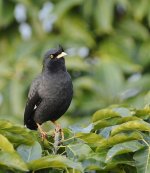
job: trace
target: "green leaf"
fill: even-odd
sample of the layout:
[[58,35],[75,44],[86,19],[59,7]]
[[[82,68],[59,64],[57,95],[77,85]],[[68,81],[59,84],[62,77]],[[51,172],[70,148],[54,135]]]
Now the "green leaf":
[[147,148],[139,151],[137,151],[134,155],[134,157],[133,157],[135,161],[135,165],[137,169],[137,173],[149,173],[150,169],[150,147]]
[[15,151],[12,144],[9,142],[7,138],[0,134],[0,150],[5,151],[11,152]]
[[[109,60],[107,53],[106,55],[106,58],[104,57],[99,61],[96,63],[94,71],[95,73],[96,85],[98,85],[101,96],[103,98],[108,102],[105,103],[114,103],[114,105],[116,101],[117,104],[118,97],[118,93],[120,93],[121,92],[124,85],[124,81],[123,74],[121,70],[117,64],[115,64],[111,57]],[[113,84],[116,83],[117,83],[117,86]],[[100,57],[102,56],[104,55],[100,55]],[[97,94],[99,94],[98,92]],[[114,101],[115,98],[115,102]]]
[[[84,59],[80,59],[82,58],[77,56],[75,57],[70,57],[70,58],[66,60],[66,65],[68,70],[76,69],[74,70],[79,71],[87,72],[89,69],[89,65],[84,61],[82,60]],[[90,78],[86,77],[85,76],[85,80],[87,78],[88,79]],[[91,78],[90,79],[91,81]]]
[[83,172],[83,169],[80,163],[76,162],[73,161],[69,159],[64,156],[58,155],[50,155],[43,157],[39,159],[29,162],[28,165],[31,171],[32,170],[38,170],[46,168],[61,168],[63,169],[68,168],[72,168],[76,170],[78,170],[82,172]]
[[110,0],[106,1],[107,0],[100,0],[100,1],[98,0],[97,3],[96,5],[95,3],[95,10],[94,8],[95,16],[94,14],[95,19],[95,23],[97,28],[97,33],[110,33],[112,30],[113,15],[114,7],[114,1]]
[[80,139],[84,141],[84,142],[90,144],[88,145],[92,144],[90,145],[94,146],[94,144],[100,142],[103,138],[103,137],[94,133],[77,133],[75,136],[75,137]]
[[88,171],[93,170],[104,170],[104,169],[106,165],[105,160],[107,152],[107,151],[104,150],[99,153],[91,153],[83,160],[82,164],[84,168],[84,170]]
[[13,152],[0,151],[0,165],[6,167],[11,170],[11,169],[23,171],[28,171],[28,170],[27,166],[17,153]]
[[139,51],[139,61],[142,66],[146,67],[150,62],[150,56],[149,52],[150,46],[150,41],[146,42],[145,42],[140,46]]
[[124,123],[130,121],[137,120],[141,120],[139,118],[132,116],[128,117],[122,117],[124,118],[119,117],[109,118],[110,119],[95,121],[97,122],[93,123],[95,131],[96,130],[101,129],[102,128],[111,126]]
[[143,25],[142,24],[142,23],[137,22],[133,20],[129,19],[130,20],[125,20],[120,24],[120,28],[123,33],[127,35],[143,41],[146,41],[148,38],[149,33],[148,32],[147,28]]
[[80,161],[85,159],[88,155],[89,153],[93,152],[91,148],[87,145],[85,144],[80,143],[78,144],[71,144],[66,146],[67,157],[68,156],[70,158],[76,158]]
[[113,136],[108,138],[109,139],[104,139],[100,141],[97,145],[98,146],[96,150],[98,152],[104,149],[104,148],[108,148],[113,146],[114,145],[124,142],[129,141],[140,139],[142,139],[142,135],[140,133],[136,132],[131,132],[133,133],[127,133],[129,134],[123,133],[117,134]]
[[10,26],[10,24],[13,20],[13,16],[14,4],[10,1],[11,2],[3,1],[1,0],[0,3],[0,28],[4,28],[8,26],[9,24]]
[[[129,155],[128,155],[122,154],[124,155],[120,155],[116,156],[113,158],[108,162],[107,163],[106,167],[104,168],[110,170],[115,167],[117,166],[118,167],[122,165],[129,165],[133,167],[135,167],[135,163],[131,156]],[[124,167],[127,168],[127,166]]]
[[110,150],[109,148],[109,150],[106,157],[106,162],[107,162],[113,158],[114,156],[126,153],[138,151],[140,149],[144,147],[145,146],[137,141],[128,141],[130,142],[126,142],[114,145]]
[[100,136],[101,134],[104,138],[108,138],[110,135],[112,128],[113,127],[105,127],[107,128],[103,128],[100,132]]
[[113,109],[114,111],[119,113],[122,117],[126,117],[129,116],[127,117],[131,116],[132,116],[132,115],[129,109],[122,107],[118,107]]
[[148,105],[149,106],[145,106],[144,109],[137,109],[133,110],[133,115],[143,119],[148,119],[150,116],[150,106]]
[[93,159],[88,158],[90,159],[85,159],[82,163],[83,166],[85,171],[90,171],[95,170],[93,171],[99,170],[103,170],[103,169],[105,165],[104,163]]
[[136,19],[137,20],[141,21],[146,15],[148,13],[149,7],[149,1],[147,0],[143,0],[141,1],[140,1],[136,2],[138,1],[133,1],[131,4],[133,8],[133,12],[132,10],[134,16]]
[[23,145],[23,144],[18,147],[17,150],[17,151],[19,154],[23,159],[23,160],[27,162],[41,158],[42,154],[42,152],[41,145],[37,142],[35,142],[35,144],[31,146]]
[[64,15],[65,15],[66,12],[67,14],[67,10],[68,11],[73,8],[73,7],[81,4],[83,0],[71,0],[73,1],[67,0],[61,0],[63,1],[58,1],[57,5],[54,7],[54,11],[53,12],[58,16],[56,17],[60,18]]
[[112,129],[111,134],[112,136],[123,131],[135,130],[144,131],[150,131],[150,124],[145,122],[141,120],[133,120],[135,121],[130,121],[117,126]]
[[[63,32],[65,38],[68,38],[69,40],[73,40],[73,41],[78,43],[79,44],[90,47],[90,48],[94,46],[95,45],[95,41],[93,37],[93,33],[88,30],[87,29],[87,23],[81,18],[79,18],[71,16],[67,16],[67,17],[60,21],[60,23],[58,23],[59,27],[60,27],[62,32]],[[65,29],[68,28],[67,30]],[[70,24],[71,22],[71,26]]]
[[36,140],[33,134],[33,132],[28,129],[24,127],[19,125],[13,124],[10,122],[5,120],[1,120],[0,123],[0,133],[8,138],[9,141],[14,143],[23,144],[32,145],[35,141]]
[[103,109],[96,111],[93,116],[92,119],[92,121],[93,123],[99,120],[103,120],[114,117],[120,117],[120,114],[119,113],[114,111],[111,109]]

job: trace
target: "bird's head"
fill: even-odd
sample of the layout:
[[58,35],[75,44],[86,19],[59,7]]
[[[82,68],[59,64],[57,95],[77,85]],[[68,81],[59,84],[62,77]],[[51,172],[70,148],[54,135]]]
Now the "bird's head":
[[45,55],[45,57],[46,59],[55,60],[59,59],[67,55],[67,53],[65,53],[62,47],[62,46],[59,45],[58,49],[51,49],[48,51],[47,52]]
[[60,46],[56,49],[50,49],[50,50],[46,52],[43,63],[43,68],[48,68],[50,70],[57,70],[57,68],[60,69],[64,66],[65,67],[64,55],[65,56],[68,54],[66,53],[65,53],[62,47],[63,46],[58,45]]

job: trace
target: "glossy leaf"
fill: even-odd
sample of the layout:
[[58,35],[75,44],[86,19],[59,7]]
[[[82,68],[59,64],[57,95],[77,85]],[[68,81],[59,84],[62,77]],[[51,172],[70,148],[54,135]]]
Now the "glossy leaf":
[[69,159],[64,156],[58,155],[48,155],[50,156],[46,156],[36,160],[29,162],[29,164],[28,165],[31,170],[38,170],[46,168],[64,168],[62,169],[68,168],[72,168],[80,171],[83,172],[83,170],[81,164],[77,162],[75,162]]
[[110,119],[95,121],[97,122],[93,123],[95,131],[96,130],[101,129],[102,128],[111,126],[124,123],[127,122],[135,120],[141,120],[139,118],[132,116],[128,116],[130,117],[122,117],[124,118],[119,117],[109,118]]
[[110,109],[101,109],[103,110],[99,110],[95,112],[92,119],[93,123],[99,120],[103,120],[114,117],[120,117],[120,114]]
[[124,133],[120,133],[108,138],[109,139],[104,139],[99,142],[101,143],[98,143],[97,152],[98,152],[104,149],[104,148],[108,148],[113,146],[113,145],[128,141],[137,140],[138,138],[138,140],[142,138],[141,134],[137,132],[133,132],[128,134]]
[[150,148],[148,148],[150,147],[146,148],[135,153],[134,157],[135,163],[135,165],[137,169],[137,173],[149,173],[150,167]]
[[96,145],[104,138],[100,135],[98,135],[94,133],[77,133],[75,136],[75,137],[80,139],[92,147],[98,146]]
[[17,149],[17,151],[22,158],[25,162],[29,162],[33,160],[35,160],[41,158],[42,154],[42,150],[41,145],[37,142],[35,142],[35,144],[31,146],[24,145],[20,145]]
[[108,152],[106,158],[106,162],[107,162],[113,158],[114,156],[126,153],[135,152],[139,150],[145,146],[137,141],[128,141],[130,142],[126,142],[114,145]]
[[21,144],[19,143],[23,143],[28,145],[32,145],[34,143],[35,139],[35,138],[30,130],[25,128],[26,127],[23,127],[19,125],[15,125],[10,122],[5,120],[1,120],[0,123],[0,133],[6,136],[11,142],[17,143]]
[[92,150],[89,146],[85,144],[80,143],[78,144],[73,144],[67,145],[66,149],[67,155],[69,158],[74,158],[74,159],[76,158],[80,161],[85,159],[89,154],[90,152],[91,154]]
[[0,150],[5,151],[11,152],[15,151],[12,144],[10,143],[6,137],[0,134]]
[[117,126],[112,129],[111,134],[112,135],[114,135],[123,131],[133,130],[146,131],[150,131],[150,124],[145,122],[146,121],[138,120],[133,120],[135,121],[130,121]]
[[11,170],[12,169],[14,170],[25,171],[23,172],[28,171],[27,165],[25,163],[17,153],[13,152],[0,151],[0,165],[3,166],[4,166]]
[[117,112],[123,117],[128,117],[132,116],[131,111],[128,109],[124,107],[119,107],[112,109]]
[[149,106],[145,106],[144,109],[137,109],[133,110],[134,117],[135,116],[136,116],[143,119],[148,119],[150,116],[150,107]]

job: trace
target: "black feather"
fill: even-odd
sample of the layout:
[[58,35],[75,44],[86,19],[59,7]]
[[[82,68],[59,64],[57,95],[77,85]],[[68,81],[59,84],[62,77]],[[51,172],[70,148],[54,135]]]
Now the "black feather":
[[[56,51],[56,49],[52,49],[48,51],[45,55],[43,63],[43,68],[41,74],[33,81],[28,95],[28,99],[25,110],[24,117],[24,123],[29,129],[36,130],[37,128],[37,123],[41,124],[49,120],[54,121],[56,120],[64,114],[68,108],[71,102],[73,93],[73,88],[71,78],[65,67],[65,61],[63,57],[59,59],[58,60],[57,55],[64,51],[62,47],[60,45],[59,47]],[[49,55],[53,54],[54,58],[51,59]],[[36,110],[35,108],[36,105]]]

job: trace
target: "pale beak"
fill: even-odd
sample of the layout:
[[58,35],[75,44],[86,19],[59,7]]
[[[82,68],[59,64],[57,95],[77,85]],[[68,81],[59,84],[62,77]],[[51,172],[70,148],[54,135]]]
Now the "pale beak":
[[58,58],[58,59],[63,57],[67,55],[67,53],[63,52],[59,54],[56,58]]

